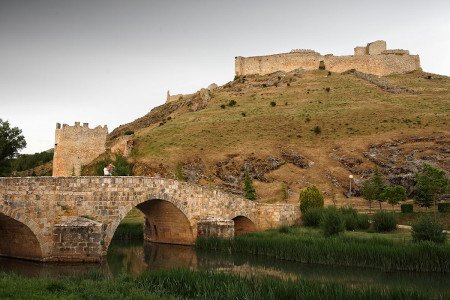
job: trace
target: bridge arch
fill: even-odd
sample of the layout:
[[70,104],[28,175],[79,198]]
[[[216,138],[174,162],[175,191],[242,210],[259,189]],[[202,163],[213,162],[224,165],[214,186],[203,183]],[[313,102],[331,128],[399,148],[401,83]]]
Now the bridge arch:
[[232,219],[234,223],[234,230],[235,236],[241,235],[247,233],[252,232],[257,230],[257,228],[254,222],[249,218],[245,216],[241,215],[240,215],[238,216],[237,216]]
[[123,208],[117,218],[110,225],[106,232],[106,246],[108,247],[119,224],[134,207],[138,209],[145,215],[144,226],[144,239],[153,242],[186,245],[192,245],[195,241],[196,235],[194,234],[195,224],[186,207],[186,203],[181,203],[176,199],[165,194],[160,194],[140,198]]
[[24,221],[21,217],[21,214],[9,211],[0,211],[0,256],[12,257],[14,258],[43,261],[44,255],[39,236],[35,234],[36,230],[36,224],[33,222],[26,219]]

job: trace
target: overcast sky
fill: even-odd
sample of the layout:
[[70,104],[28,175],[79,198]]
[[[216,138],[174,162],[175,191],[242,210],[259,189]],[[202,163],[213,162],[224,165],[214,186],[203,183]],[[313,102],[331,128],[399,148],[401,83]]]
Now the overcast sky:
[[0,0],[0,118],[22,129],[28,144],[23,153],[42,151],[53,147],[55,123],[89,122],[91,127],[106,124],[110,130],[145,114],[152,108],[164,103],[167,89],[173,94],[193,92],[214,82],[220,85],[232,80],[234,73],[234,57],[270,54],[289,51],[294,48],[311,48],[323,54],[332,53],[337,55],[352,54],[355,46],[379,39],[387,40],[388,48],[403,48],[420,55],[422,66],[425,71],[450,75],[450,1],[279,1],[250,0],[234,1],[213,1],[76,0]]

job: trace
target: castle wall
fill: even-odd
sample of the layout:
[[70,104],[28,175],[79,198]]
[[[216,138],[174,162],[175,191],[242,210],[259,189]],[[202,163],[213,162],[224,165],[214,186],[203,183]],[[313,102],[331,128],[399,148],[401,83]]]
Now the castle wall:
[[106,125],[103,127],[99,126],[93,129],[89,128],[87,123],[84,123],[81,127],[79,122],[75,122],[75,126],[69,126],[65,123],[62,127],[58,122],[55,133],[55,144],[53,164],[53,176],[79,176],[81,173],[81,167],[89,163],[105,151],[105,147],[108,130]]
[[400,55],[390,54],[388,55],[383,54],[379,55],[348,56],[332,56],[324,57],[325,69],[334,72],[338,72],[338,73],[353,69],[365,73],[379,76],[383,76],[396,73],[404,73],[420,69],[420,61],[418,55]]
[[397,73],[404,73],[420,69],[420,60],[418,55],[409,55],[408,50],[386,50],[386,41],[375,41],[364,47],[358,47],[354,48],[354,55],[344,56],[322,55],[313,51],[303,51],[278,54],[264,56],[244,57],[235,57],[235,71],[237,76],[256,74],[264,75],[279,71],[283,71],[288,72],[300,68],[307,70],[318,70],[322,60],[325,65],[325,69],[334,72],[342,72],[353,69],[366,73],[381,76]]
[[292,52],[290,53],[278,54],[265,56],[245,57],[236,57],[235,62],[236,75],[240,76],[244,75],[255,74],[266,75],[278,71],[283,71],[288,72],[298,68],[302,68],[306,70],[314,70],[319,68],[319,64],[323,57],[319,53],[311,52],[304,53],[300,52]]
[[380,54],[387,49],[387,46],[385,41],[379,40],[367,44],[366,49],[367,47],[367,54],[372,55],[378,55]]

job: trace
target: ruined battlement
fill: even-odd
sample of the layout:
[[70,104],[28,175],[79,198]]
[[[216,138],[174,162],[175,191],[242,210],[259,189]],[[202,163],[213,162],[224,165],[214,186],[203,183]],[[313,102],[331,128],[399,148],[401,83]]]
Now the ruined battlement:
[[107,126],[98,126],[91,129],[88,123],[84,123],[80,126],[80,122],[75,122],[75,126],[70,126],[66,124],[57,123],[55,133],[55,143],[53,165],[53,176],[63,176],[80,175],[82,166],[88,164],[106,150],[105,146],[108,133],[108,129]]
[[420,60],[418,55],[410,55],[408,50],[398,49],[388,50],[385,41],[379,40],[367,44],[366,46],[359,46],[354,48],[354,55],[339,56],[335,56],[331,54],[323,55],[310,49],[295,49],[288,53],[284,53],[261,56],[245,57],[239,56],[235,58],[235,72],[237,76],[255,74],[264,75],[279,71],[289,72],[301,68],[307,70],[325,69],[334,72],[344,72],[353,69],[364,73],[382,76],[398,73],[399,74],[421,69],[420,64]]

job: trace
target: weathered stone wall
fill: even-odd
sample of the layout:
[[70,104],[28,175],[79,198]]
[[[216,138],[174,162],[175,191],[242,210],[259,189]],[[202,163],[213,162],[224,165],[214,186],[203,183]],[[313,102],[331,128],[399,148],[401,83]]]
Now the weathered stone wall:
[[378,41],[367,44],[365,47],[357,47],[353,50],[355,55],[344,56],[322,55],[312,51],[284,53],[264,56],[244,57],[235,57],[235,71],[238,76],[244,75],[257,74],[264,75],[279,71],[289,72],[299,68],[307,70],[318,70],[320,65],[325,65],[325,69],[334,72],[342,72],[354,69],[361,72],[381,76],[397,73],[404,73],[420,69],[420,60],[418,55],[411,55],[405,50],[386,50],[386,42],[382,41]]
[[83,261],[87,262],[91,261],[96,262],[102,255],[102,245],[101,245],[103,238],[102,224],[98,222],[81,217],[78,217],[64,223],[54,225],[53,236],[53,245],[52,258],[49,260],[58,261]]
[[381,40],[379,40],[367,44],[366,49],[367,47],[367,54],[370,55],[378,55],[380,54],[387,49],[386,42]]
[[114,139],[112,144],[110,147],[111,153],[124,155],[122,156],[126,157],[129,157],[133,148],[134,144],[133,137],[132,135],[125,135]]
[[81,173],[81,167],[89,163],[106,150],[105,146],[108,130],[106,125],[103,127],[99,126],[93,129],[89,128],[88,123],[84,123],[81,127],[79,122],[75,122],[75,126],[69,126],[65,123],[62,127],[58,122],[56,126],[55,137],[55,143],[53,163],[53,176],[79,176]]
[[[257,231],[297,223],[300,217],[298,206],[286,204],[261,204],[219,191],[192,184],[167,179],[144,177],[28,177],[26,178],[0,178],[0,214],[19,222],[30,229],[39,243],[42,253],[42,260],[62,261],[73,260],[100,260],[106,253],[110,242],[119,223],[133,207],[137,207],[145,213],[150,225],[156,226],[157,235],[150,232],[146,234],[151,240],[174,243],[192,243],[197,236],[198,230],[197,223],[211,216],[232,220],[243,216],[253,223]],[[102,226],[73,224],[74,220],[82,216],[96,222]],[[72,230],[78,231],[82,239],[72,238],[65,241],[64,237],[70,236]],[[86,236],[91,244],[84,245]],[[184,239],[192,233],[193,239]]]

